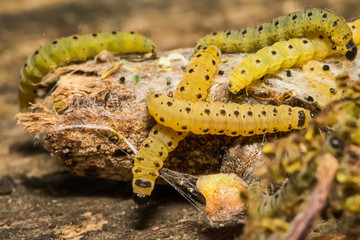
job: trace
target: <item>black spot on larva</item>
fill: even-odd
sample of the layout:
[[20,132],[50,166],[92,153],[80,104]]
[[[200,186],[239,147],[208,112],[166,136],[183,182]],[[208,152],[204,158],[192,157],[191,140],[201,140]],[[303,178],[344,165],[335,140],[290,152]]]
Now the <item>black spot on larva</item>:
[[133,171],[136,173],[141,173],[141,169],[138,169],[138,168]]
[[165,122],[164,118],[162,116],[159,120],[162,122]]
[[147,143],[145,144],[144,145],[145,148],[149,148],[151,146]]
[[287,77],[291,77],[291,71],[289,70],[288,69],[286,73]]
[[310,102],[313,102],[314,100],[315,99],[311,96],[307,96],[309,97],[305,97],[305,101],[306,100]]
[[304,40],[302,41],[304,44],[308,44],[309,43],[308,40]]
[[130,34],[133,35],[136,33],[134,31],[130,31]]
[[198,94],[195,96],[199,99],[201,99],[202,98],[202,94]]
[[277,113],[277,111],[278,113],[277,108],[273,108],[273,113]]
[[189,73],[193,73],[194,71],[195,70],[191,68],[189,71]]
[[119,78],[121,79],[119,79],[121,83],[124,83],[125,81],[125,77],[123,76],[121,77]]
[[144,158],[142,157],[137,157],[135,158],[139,161],[144,161]]
[[324,39],[324,36],[323,35],[319,35],[320,40],[321,39]]
[[177,132],[177,133],[180,137],[183,133],[184,132]]
[[323,19],[326,19],[327,18],[327,14],[325,12],[322,16]]
[[234,131],[230,133],[233,135],[236,135],[237,133],[238,132]]
[[215,60],[212,60],[212,64],[215,65],[216,65],[216,64]]
[[159,156],[163,156],[163,152],[159,152]]
[[266,116],[266,111],[264,110],[262,110],[261,113],[263,116]]
[[292,129],[292,125],[290,124],[289,123],[288,130],[291,130]]
[[186,130],[187,128],[187,126],[182,126],[181,129]]
[[208,115],[210,115],[210,109],[205,109],[204,112]]
[[322,69],[325,71],[331,70],[330,69],[329,65],[325,64],[326,65],[323,65]]
[[159,96],[159,94],[155,94],[154,97],[154,98],[158,98]]
[[185,110],[188,114],[191,110],[191,108],[187,107],[186,106]]
[[160,168],[160,164],[158,162],[154,162],[154,164],[156,168]]
[[333,136],[332,138],[331,136],[330,143],[330,144],[333,148],[342,149],[344,148],[345,144],[340,138]]
[[223,75],[224,73],[224,71],[220,70],[218,72],[219,75]]
[[274,25],[277,26],[279,25],[279,21],[277,21],[279,20],[275,21]]
[[224,130],[219,130],[218,133],[222,134],[223,132],[224,134]]
[[208,127],[207,129],[204,129],[203,132],[205,133],[209,131]]
[[253,114],[252,111],[248,111],[247,113],[249,117],[250,115],[250,118]]
[[246,28],[244,31],[243,29],[242,35],[245,35],[247,32]]
[[263,30],[263,26],[261,25],[258,29],[259,33],[260,32]]
[[217,32],[213,32],[212,35],[215,36],[217,35]]
[[310,12],[307,14],[309,18],[310,17],[312,16],[312,12]]
[[181,88],[180,86],[180,91],[184,91],[185,89],[186,88],[182,86]]
[[167,104],[169,107],[172,106],[173,103],[169,101],[168,100]]
[[291,44],[289,45],[288,46],[289,49],[293,49],[293,47]]
[[258,59],[257,58],[255,62],[258,64],[262,62]]
[[241,72],[240,73],[244,75],[246,72],[245,70],[241,70]]
[[299,118],[297,126],[299,127],[303,127],[305,123],[306,115],[305,117],[305,112],[302,110],[301,109],[298,113],[298,118]]
[[79,38],[76,36],[71,37],[75,40],[77,40]]
[[116,35],[118,33],[115,31],[110,32],[114,35]]
[[330,93],[335,94],[336,92],[337,91],[333,88],[331,88],[329,89]]
[[52,42],[53,45],[55,45],[59,42],[55,40],[55,41]]
[[279,198],[279,194],[277,192],[275,195],[275,199],[278,199]]
[[136,179],[135,181],[135,185],[136,185],[143,188],[151,188],[152,185],[150,181],[145,180],[141,179]]
[[234,114],[237,118],[239,115],[239,111],[235,110],[234,113]]
[[247,133],[251,134],[254,134],[254,131],[252,130]]
[[158,130],[154,130],[153,134],[156,135],[158,134]]
[[210,78],[209,75],[206,75],[205,78],[207,80],[211,79]]
[[174,144],[170,141],[167,143],[168,147],[170,147]]
[[266,132],[267,130],[267,128],[265,128],[261,130],[263,131],[261,132]]
[[[202,55],[203,54],[199,54],[195,56],[198,58],[202,56]],[[204,49],[205,49],[205,48],[204,47]]]
[[220,112],[221,115],[224,116],[226,115],[226,111],[223,109],[221,109]]
[[278,53],[274,50],[272,50],[271,53],[272,55],[276,55]]
[[226,34],[226,36],[230,36],[231,35],[231,31],[228,31]]
[[149,175],[155,177],[157,177],[157,174],[153,172],[149,172]]
[[297,15],[293,15],[292,18],[292,20],[296,20],[297,19]]
[[278,130],[275,126],[273,129],[273,132],[277,132]]

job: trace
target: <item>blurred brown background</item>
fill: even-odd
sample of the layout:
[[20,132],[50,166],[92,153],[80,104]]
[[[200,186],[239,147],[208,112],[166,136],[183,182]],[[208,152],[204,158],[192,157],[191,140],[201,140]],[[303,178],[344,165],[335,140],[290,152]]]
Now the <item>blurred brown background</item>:
[[[220,239],[239,230],[224,229],[216,235],[204,220],[198,220],[198,213],[186,201],[169,203],[181,197],[177,196],[167,201],[168,208],[156,210],[158,219],[143,223],[140,230],[125,224],[131,216],[121,212],[133,206],[130,198],[127,194],[113,197],[109,192],[120,191],[123,187],[125,192],[129,192],[129,185],[119,186],[113,182],[102,182],[69,176],[47,175],[55,170],[48,154],[42,150],[23,129],[15,124],[14,115],[18,112],[17,85],[19,81],[19,72],[27,56],[41,45],[53,39],[78,33],[82,34],[103,31],[119,30],[139,32],[150,38],[157,44],[157,51],[193,47],[198,38],[211,31],[234,29],[252,26],[290,12],[311,7],[328,8],[342,15],[349,21],[360,16],[359,0],[306,0],[302,1],[260,0],[143,0],[80,0],[0,0],[0,195],[0,238],[5,235],[9,238],[54,237],[62,236],[56,231],[59,223],[48,216],[70,216],[73,222],[80,221],[74,211],[90,198],[93,198],[94,204],[98,201],[108,203],[108,214],[101,212],[101,206],[94,207],[92,213],[99,212],[106,219],[105,228],[110,232],[124,235],[106,235],[106,230],[94,235],[93,232],[83,234],[89,239],[104,237],[116,239],[120,236],[126,236],[130,239],[136,238],[151,239],[158,237],[175,239],[182,234],[189,234],[181,239]],[[52,194],[54,184],[60,184],[62,190],[66,192],[62,195]],[[48,204],[48,210],[42,209],[42,219],[38,220],[39,205]],[[125,200],[123,210],[115,208],[120,204],[119,199]],[[73,179],[77,183],[73,189],[63,185],[74,184]],[[91,188],[93,192],[84,193],[83,188]],[[61,201],[62,207],[58,208],[52,205]],[[66,225],[68,218],[64,217],[62,223]],[[119,218],[111,222],[109,216]],[[167,197],[166,192],[159,199]],[[27,222],[32,226],[24,227]],[[6,187],[13,190],[7,192]]]

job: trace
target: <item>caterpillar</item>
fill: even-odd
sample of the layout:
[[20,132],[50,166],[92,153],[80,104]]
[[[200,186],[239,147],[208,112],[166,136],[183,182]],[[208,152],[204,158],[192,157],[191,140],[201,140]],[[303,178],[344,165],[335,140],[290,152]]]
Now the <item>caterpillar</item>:
[[[133,180],[132,184],[133,188],[133,198],[136,203],[143,204],[148,202],[152,191],[153,191],[156,179],[159,175],[158,171],[162,168],[163,164],[169,153],[175,149],[180,141],[186,137],[187,133],[177,132],[170,128],[158,124],[152,128],[147,139],[142,144],[139,151],[134,158],[134,166],[132,170],[133,176]],[[184,73],[182,81],[178,85],[174,97],[177,99],[185,99],[192,102],[205,100],[208,94],[208,90],[212,84],[220,61],[220,50],[216,47],[210,46],[198,51],[192,58]]]
[[344,53],[348,59],[353,60],[356,54],[357,50],[353,40],[351,31],[344,18],[329,10],[311,8],[311,9],[291,13],[286,16],[282,16],[274,19],[268,23],[259,24],[254,28],[247,28],[236,31],[236,30],[217,32],[211,33],[201,38],[196,44],[195,49],[199,49],[204,46],[211,45],[217,46],[224,52],[253,52],[266,46],[269,46],[278,41],[302,37],[307,34],[319,31],[324,32],[329,37],[332,42],[334,47],[340,52]]
[[40,47],[31,55],[27,59],[21,71],[20,77],[21,79],[19,89],[20,106],[23,111],[27,110],[30,102],[33,102],[37,95],[38,84],[45,75],[55,68],[63,64],[66,64],[72,61],[85,61],[86,59],[93,58],[103,50],[116,53],[140,53],[155,52],[155,45],[151,40],[137,33],[131,32],[124,32],[114,31],[112,32],[96,33],[84,35],[75,35],[54,40]]
[[[229,79],[229,92],[236,93],[248,85],[254,80],[262,77],[267,74],[271,74],[276,72],[281,68],[287,68],[297,64],[302,64],[313,59],[322,59],[337,52],[332,49],[332,43],[321,34],[318,33],[308,38],[294,38],[287,41],[281,41],[277,42],[271,46],[264,47],[254,54],[246,58],[238,65],[234,68]],[[352,29],[357,42],[354,42],[358,45],[360,43],[359,34],[360,36],[359,27],[360,21],[356,21],[348,24]]]
[[179,132],[190,131],[196,134],[224,134],[230,136],[249,136],[257,134],[272,133],[282,131],[289,131],[293,129],[299,129],[306,128],[310,119],[313,115],[310,111],[302,108],[283,105],[279,106],[263,105],[258,104],[253,106],[246,104],[241,105],[234,103],[225,104],[221,102],[208,103],[200,102],[193,102],[177,100],[158,92],[153,92],[147,96],[147,105],[149,113],[154,117],[157,122],[165,126],[170,127]]

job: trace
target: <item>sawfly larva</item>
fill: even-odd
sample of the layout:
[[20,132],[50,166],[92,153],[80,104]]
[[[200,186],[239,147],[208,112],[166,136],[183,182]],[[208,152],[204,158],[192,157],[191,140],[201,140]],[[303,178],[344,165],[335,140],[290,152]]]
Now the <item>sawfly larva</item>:
[[227,104],[220,102],[207,103],[203,102],[193,102],[177,100],[158,92],[153,92],[147,96],[147,105],[149,113],[154,117],[157,122],[165,126],[170,127],[177,131],[183,132],[190,131],[196,134],[224,134],[230,136],[248,136],[260,134],[289,131],[295,129],[301,129],[306,128],[312,115],[309,110],[298,107],[292,107],[285,105],[278,106],[266,105],[257,105],[251,106],[247,104],[242,105],[234,103]]
[[[187,133],[176,132],[176,131],[170,128],[158,124],[153,127],[148,137],[143,143],[139,151],[135,156],[134,160],[133,175],[133,197],[134,201],[140,204],[148,203],[152,190],[153,191],[156,179],[159,175],[159,170],[163,167],[163,162],[167,157],[169,152],[173,151],[177,146],[179,141],[180,141],[186,137]],[[192,58],[191,61],[186,69],[182,80],[179,84],[175,92],[175,99],[182,99],[194,102],[197,101],[204,101],[208,94],[208,90],[211,86],[220,61],[220,50],[216,47],[210,46],[198,51]]]
[[357,50],[353,40],[351,31],[343,17],[329,10],[312,8],[304,11],[300,11],[291,13],[286,16],[282,16],[274,19],[268,23],[259,24],[254,28],[247,28],[239,30],[216,32],[211,33],[201,38],[197,43],[195,49],[210,45],[218,46],[224,52],[253,52],[266,46],[270,46],[276,42],[293,38],[299,38],[318,31],[324,32],[329,37],[337,51],[343,53],[348,59],[352,60],[355,58]]
[[90,58],[93,58],[103,50],[115,53],[139,53],[154,52],[155,46],[151,40],[137,33],[131,32],[122,32],[114,31],[112,32],[98,33],[83,35],[75,35],[54,40],[38,48],[33,54],[28,57],[24,66],[21,71],[21,79],[19,87],[19,94],[21,109],[25,110],[29,107],[29,103],[33,102],[37,95],[38,84],[40,83],[42,78],[53,69],[58,67],[63,64],[66,64],[72,61],[84,61]]
[[[236,93],[250,84],[254,79],[259,79],[265,75],[277,72],[281,68],[288,68],[296,64],[302,64],[314,59],[322,59],[332,54],[338,53],[337,51],[332,49],[332,43],[327,39],[320,32],[307,38],[294,38],[287,41],[281,41],[277,42],[271,46],[264,47],[254,54],[246,58],[238,65],[234,68],[229,79],[229,92]],[[353,33],[356,45],[360,44],[360,20],[349,23],[348,24]]]

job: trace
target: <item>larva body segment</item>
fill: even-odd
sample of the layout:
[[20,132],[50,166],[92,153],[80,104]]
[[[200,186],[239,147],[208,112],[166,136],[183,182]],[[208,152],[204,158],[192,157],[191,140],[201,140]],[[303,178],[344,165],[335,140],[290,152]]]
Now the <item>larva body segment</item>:
[[45,75],[53,69],[63,64],[66,64],[72,61],[85,61],[86,59],[93,58],[103,50],[105,50],[116,53],[139,53],[154,52],[155,46],[151,40],[137,33],[129,32],[109,32],[105,33],[97,33],[85,35],[75,35],[58,39],[44,45],[36,50],[34,54],[28,57],[24,66],[21,71],[21,79],[19,89],[19,94],[21,109],[25,110],[29,107],[29,103],[34,101],[36,97],[37,85]]
[[252,106],[245,104],[241,105],[233,103],[226,104],[219,102],[212,103],[183,101],[174,99],[158,92],[154,92],[147,96],[147,104],[149,112],[155,119],[158,122],[165,126],[173,128],[176,131],[190,131],[196,134],[223,134],[231,136],[249,136],[257,134],[272,133],[281,131],[285,132],[294,129],[299,129],[306,128],[311,117],[310,111],[302,108],[283,105],[278,107],[269,105],[256,105]]
[[[179,142],[187,136],[188,132],[178,132],[168,127],[158,124],[153,127],[148,137],[143,143],[139,151],[135,156],[134,162],[134,166],[132,170],[133,176],[133,185],[134,201],[140,204],[147,203],[154,188],[155,182],[159,174],[158,171],[163,167],[163,162],[167,157],[169,152],[173,151],[177,146]],[[217,47],[209,46],[203,49],[198,51],[192,58],[184,73],[182,81],[179,84],[175,92],[175,99],[185,99],[192,102],[203,101],[207,98],[208,90],[212,85],[220,60],[220,51]],[[164,104],[171,104],[171,101]]]
[[185,100],[194,102],[195,101],[203,101],[207,98],[208,90],[211,86],[219,64],[220,60],[220,50],[216,47],[210,46],[197,52],[193,57],[189,65],[185,71],[183,76],[183,80],[178,84],[174,97],[177,99]]
[[211,33],[201,38],[196,44],[195,49],[199,49],[202,47],[209,45],[214,45],[219,47],[224,52],[253,52],[266,46],[270,46],[276,42],[293,38],[299,38],[318,31],[324,32],[331,40],[338,51],[344,54],[348,59],[352,60],[355,58],[357,50],[353,40],[351,31],[344,18],[329,10],[312,8],[305,11],[295,12],[288,15],[279,17],[274,19],[268,23],[258,25],[254,28],[248,28],[237,31],[234,30],[230,31],[217,32]]

